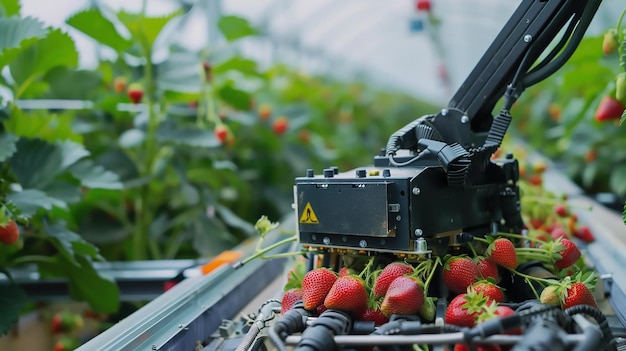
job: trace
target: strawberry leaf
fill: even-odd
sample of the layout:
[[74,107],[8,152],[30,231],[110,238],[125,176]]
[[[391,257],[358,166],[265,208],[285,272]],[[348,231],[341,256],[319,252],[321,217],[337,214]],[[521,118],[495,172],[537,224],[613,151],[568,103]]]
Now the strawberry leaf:
[[0,336],[8,333],[13,325],[17,322],[21,312],[24,310],[27,305],[27,297],[24,291],[18,286],[14,284],[0,284],[0,305],[3,309],[0,315]]
[[151,49],[156,39],[168,22],[178,16],[183,12],[179,11],[176,11],[166,15],[158,17],[145,17],[138,13],[132,13],[124,11],[120,11],[118,15],[119,20],[126,26],[134,40],[139,42],[146,48]]
[[0,136],[0,162],[3,162],[13,155],[17,151],[16,144],[19,138],[13,134],[9,133],[2,133]]
[[95,40],[99,43],[113,49],[119,53],[123,52],[132,46],[133,42],[125,38],[116,30],[114,23],[104,16],[105,8],[99,9],[93,8],[76,13],[67,19],[66,23],[79,31]]
[[223,100],[227,103],[238,109],[243,110],[248,110],[250,107],[251,96],[248,92],[235,88],[230,85],[226,85],[219,89],[218,93]]
[[43,23],[38,20],[31,17],[21,18],[14,16],[6,18],[0,18],[0,33],[3,33],[0,37],[0,68],[6,65],[10,62],[23,50],[37,41],[37,39],[45,37],[48,32]]
[[63,201],[47,195],[47,194],[40,190],[34,189],[25,189],[25,190],[8,194],[7,199],[17,206],[23,215],[31,216],[37,213],[41,209],[50,211],[55,207],[66,209],[68,205]]
[[610,174],[609,185],[612,191],[618,194],[626,194],[626,165],[622,164],[614,167]]
[[19,92],[25,90],[34,81],[45,74],[50,70],[58,66],[75,67],[78,63],[78,54],[75,47],[73,39],[67,34],[58,29],[50,31],[46,37],[37,41],[24,50],[19,53],[9,65],[11,71],[11,75],[15,81],[18,88],[16,94],[19,98]]
[[175,52],[170,54],[166,60],[156,66],[158,87],[165,92],[167,97],[171,100],[176,100],[182,97],[172,94],[175,92],[183,95],[184,100],[189,101],[198,100],[202,84],[201,68],[200,61],[196,54],[188,52]]
[[0,0],[0,17],[9,17],[15,15],[19,15],[19,13],[21,9],[19,2],[19,0]]
[[244,74],[249,75],[258,75],[257,67],[257,63],[255,61],[245,58],[235,56],[217,65],[213,68],[213,72],[217,74],[227,72],[233,70],[238,71]]
[[123,186],[119,179],[118,175],[105,169],[100,165],[95,164],[92,160],[85,159],[78,162],[70,167],[69,171],[74,177],[80,181],[81,185],[91,188],[110,189],[122,189]]
[[18,111],[12,114],[10,118],[5,121],[4,124],[6,131],[10,132],[20,137],[45,140],[52,143],[58,140],[69,140],[82,143],[82,136],[74,132],[73,127],[75,120],[75,115],[70,112],[66,112],[56,113],[43,110],[30,111],[28,115]]
[[253,28],[252,28],[247,20],[241,17],[235,16],[224,16],[218,20],[218,26],[220,30],[224,35],[228,41],[233,41],[250,35],[254,35],[258,32]]

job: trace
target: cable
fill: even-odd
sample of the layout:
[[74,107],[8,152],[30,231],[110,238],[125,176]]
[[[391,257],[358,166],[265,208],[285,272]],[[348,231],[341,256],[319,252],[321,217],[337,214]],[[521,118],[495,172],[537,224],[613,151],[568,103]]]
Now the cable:
[[616,343],[615,339],[606,317],[601,311],[591,306],[585,305],[579,305],[568,308],[564,311],[565,315],[572,316],[583,314],[593,318],[597,323],[603,335],[603,340],[605,344],[609,350],[617,350]]

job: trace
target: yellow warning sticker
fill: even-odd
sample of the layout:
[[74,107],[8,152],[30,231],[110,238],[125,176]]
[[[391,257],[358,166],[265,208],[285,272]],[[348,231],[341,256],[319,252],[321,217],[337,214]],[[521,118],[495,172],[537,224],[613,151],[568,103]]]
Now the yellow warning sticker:
[[300,218],[299,223],[306,224],[318,224],[319,222],[311,205],[310,202],[307,202],[303,212]]

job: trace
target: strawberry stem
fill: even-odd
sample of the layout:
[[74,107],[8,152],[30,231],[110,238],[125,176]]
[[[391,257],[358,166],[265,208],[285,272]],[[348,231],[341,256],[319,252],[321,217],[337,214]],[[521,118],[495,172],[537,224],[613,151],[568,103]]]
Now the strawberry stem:
[[469,248],[472,253],[473,257],[477,257],[478,255],[476,251],[471,242],[469,242],[467,243]]
[[435,261],[429,261],[433,264],[432,265],[430,272],[425,282],[424,283],[424,292],[427,296],[428,292],[428,289],[431,282],[437,269],[437,266],[441,264],[441,260],[440,257],[436,257]]
[[359,278],[364,279],[363,277],[365,276],[366,277],[370,275],[371,267],[372,269],[375,257],[371,257],[366,265],[363,269],[358,276]]
[[538,282],[542,284],[549,285],[554,283],[554,281],[549,279],[541,278],[525,274],[518,271],[514,269],[507,269],[514,274],[524,278],[527,280],[530,280]]
[[262,256],[266,253],[280,246],[293,242],[297,241],[298,237],[295,235],[288,238],[284,239],[265,248],[260,250],[258,250],[252,255],[245,259],[241,261],[240,262],[239,266],[243,265],[247,263],[256,258],[258,258]]
[[495,234],[502,237],[503,237],[515,239],[526,240],[533,242],[542,243],[546,243],[546,241],[540,239],[528,237],[520,234],[508,233],[503,232],[499,232]]

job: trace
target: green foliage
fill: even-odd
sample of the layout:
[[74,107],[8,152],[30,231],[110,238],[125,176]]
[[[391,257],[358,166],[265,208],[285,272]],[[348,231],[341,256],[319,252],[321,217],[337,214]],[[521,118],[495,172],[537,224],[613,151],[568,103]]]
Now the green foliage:
[[252,28],[247,20],[243,18],[236,16],[224,16],[218,20],[218,26],[221,31],[228,41],[233,41],[248,36],[256,34],[256,30]]
[[101,10],[94,8],[82,11],[75,14],[66,20],[66,23],[79,31],[95,40],[101,44],[109,47],[120,53],[122,53],[129,49],[133,44],[132,40],[127,39],[120,35],[111,21],[104,16]]
[[0,33],[3,33],[0,37],[0,69],[13,60],[20,52],[37,41],[37,39],[45,37],[47,31],[44,27],[43,23],[33,18],[5,17],[0,17]]
[[0,284],[0,306],[2,306],[2,313],[0,313],[0,335],[4,335],[8,333],[12,325],[17,322],[18,315],[26,308],[28,301],[26,295],[20,287],[14,284]]

